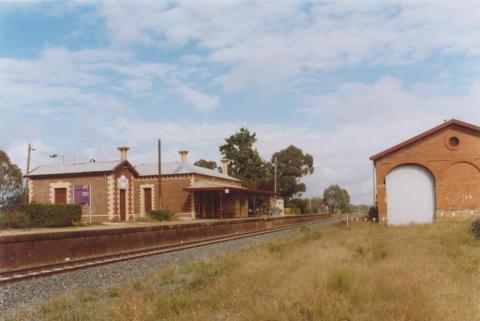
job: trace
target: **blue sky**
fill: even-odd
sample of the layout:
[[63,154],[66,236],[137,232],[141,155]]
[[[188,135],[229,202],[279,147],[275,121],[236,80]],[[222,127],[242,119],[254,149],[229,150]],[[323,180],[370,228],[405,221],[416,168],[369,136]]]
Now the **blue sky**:
[[269,159],[272,153],[293,143],[314,156],[316,172],[305,179],[309,195],[320,195],[327,185],[337,183],[349,189],[354,202],[370,203],[372,199],[372,180],[369,156],[449,118],[458,118],[468,122],[480,123],[479,97],[480,5],[475,1],[365,1],[285,1],[203,1],[25,2],[0,3],[0,148],[7,150],[14,161],[25,167],[26,147],[30,141],[36,148],[32,165],[59,161],[47,158],[50,153],[64,154],[67,161],[118,158],[116,146],[126,144],[131,146],[130,158],[134,163],[155,161],[155,139],[163,138],[166,160],[176,160],[178,149],[189,148],[191,162],[201,158],[219,161],[218,147],[228,135],[245,126],[256,132],[259,139],[257,146],[263,157]]

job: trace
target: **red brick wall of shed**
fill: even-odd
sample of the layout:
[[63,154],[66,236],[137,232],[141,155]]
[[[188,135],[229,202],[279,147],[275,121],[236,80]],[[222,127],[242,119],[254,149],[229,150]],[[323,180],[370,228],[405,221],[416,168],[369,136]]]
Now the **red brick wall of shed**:
[[[417,164],[423,166],[431,172],[435,180],[437,218],[451,215],[454,211],[458,215],[477,213],[480,209],[480,135],[473,131],[457,126],[451,126],[429,136],[417,142],[385,156],[375,161],[377,193],[377,204],[381,220],[386,219],[387,207],[385,179],[389,172],[396,167],[405,164]],[[457,148],[450,148],[447,141],[452,137],[459,137],[460,143]]]

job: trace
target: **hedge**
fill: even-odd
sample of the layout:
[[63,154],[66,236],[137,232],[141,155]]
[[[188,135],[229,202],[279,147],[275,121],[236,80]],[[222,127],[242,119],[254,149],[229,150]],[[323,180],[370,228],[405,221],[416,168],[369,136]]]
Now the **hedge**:
[[74,222],[78,222],[81,220],[82,210],[80,205],[64,204],[38,204],[33,203],[29,204],[22,204],[21,210],[27,217],[29,227],[61,227],[72,226]]
[[285,215],[291,215],[302,214],[302,212],[300,208],[288,208],[288,207],[284,209]]
[[161,209],[159,210],[151,210],[149,213],[149,214],[151,218],[159,221],[168,220],[171,218],[172,214],[170,210],[166,209]]
[[0,229],[11,228],[18,229],[23,228],[27,228],[28,226],[28,222],[27,218],[25,214],[17,211],[7,211],[3,212],[0,212]]

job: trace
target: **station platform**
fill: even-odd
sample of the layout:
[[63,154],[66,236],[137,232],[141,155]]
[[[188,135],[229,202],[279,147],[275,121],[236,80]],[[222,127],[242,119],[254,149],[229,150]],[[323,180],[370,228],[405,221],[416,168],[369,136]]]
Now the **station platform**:
[[66,228],[67,229],[42,229],[18,232],[13,234],[9,230],[0,234],[0,272],[33,266],[40,266],[67,261],[71,262],[109,255],[114,255],[131,252],[200,241],[215,238],[234,235],[253,233],[284,227],[328,219],[330,215],[305,214],[285,216],[202,220],[161,222],[157,223],[118,223],[95,226]]
[[[89,225],[89,224],[77,226],[50,228],[38,228],[16,229],[6,229],[0,230],[0,236],[7,236],[31,234],[64,232],[87,231],[101,230],[116,229],[120,229],[134,227],[159,226],[172,225],[185,225],[199,223],[233,220],[240,220],[236,219],[207,219],[183,220],[157,221],[148,221],[126,222],[106,222],[93,224]],[[244,217],[239,219],[245,219]]]

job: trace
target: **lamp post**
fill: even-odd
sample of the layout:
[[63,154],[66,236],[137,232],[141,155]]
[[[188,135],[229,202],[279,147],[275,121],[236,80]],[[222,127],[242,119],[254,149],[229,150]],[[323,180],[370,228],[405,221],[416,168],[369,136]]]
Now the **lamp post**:
[[66,164],[65,163],[65,160],[64,155],[52,154],[47,157],[51,158],[55,158],[62,157],[62,165]]

